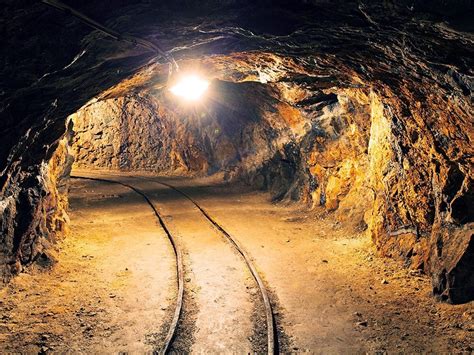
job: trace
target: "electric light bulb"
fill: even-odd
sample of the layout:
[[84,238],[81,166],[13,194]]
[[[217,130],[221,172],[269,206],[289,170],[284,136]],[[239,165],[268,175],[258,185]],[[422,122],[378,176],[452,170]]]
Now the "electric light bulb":
[[175,85],[171,87],[170,91],[175,95],[184,99],[188,101],[196,101],[200,99],[204,94],[207,90],[209,86],[209,82],[207,80],[203,79],[196,75],[188,75],[180,78],[180,79]]

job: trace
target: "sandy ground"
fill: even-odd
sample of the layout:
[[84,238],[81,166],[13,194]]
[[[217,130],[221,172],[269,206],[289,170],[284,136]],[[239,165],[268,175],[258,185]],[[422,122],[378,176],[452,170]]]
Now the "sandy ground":
[[[179,245],[185,252],[186,269],[185,274],[186,290],[192,299],[194,331],[191,347],[185,348],[177,347],[181,351],[189,351],[197,353],[220,353],[224,352],[241,353],[248,353],[252,351],[251,340],[253,328],[251,323],[253,307],[251,294],[258,291],[254,288],[251,276],[244,263],[232,247],[193,205],[190,201],[175,191],[152,182],[121,178],[146,193],[156,205]],[[184,334],[178,333],[178,342]]]
[[176,280],[172,250],[164,233],[155,220],[151,210],[141,197],[118,185],[74,180],[70,194],[71,233],[61,244],[58,263],[49,271],[30,269],[16,278],[6,287],[0,291],[0,353],[34,353],[50,351],[61,353],[68,351],[89,353],[150,352],[160,345],[162,329],[173,307]]
[[272,204],[267,193],[251,191],[238,186],[220,185],[206,179],[194,181],[183,179],[160,179],[175,185],[195,199],[250,252],[263,275],[280,309],[279,316],[285,332],[291,339],[290,350],[298,352],[325,353],[351,353],[380,352],[425,353],[474,352],[474,302],[462,305],[451,305],[437,302],[431,296],[431,283],[427,276],[406,269],[399,263],[389,259],[377,257],[369,238],[362,233],[358,234],[347,230],[322,211],[309,211],[295,204]]
[[[368,237],[347,230],[319,211],[310,212],[297,205],[271,203],[267,194],[236,186],[221,185],[210,179],[199,180],[162,178],[189,193],[204,207],[241,243],[253,258],[271,293],[284,343],[283,352],[340,353],[388,352],[404,353],[435,352],[472,352],[474,348],[474,303],[454,306],[436,302],[430,295],[430,282],[426,276],[411,272],[395,261],[377,257]],[[71,351],[142,352],[158,347],[173,303],[174,282],[172,251],[164,235],[151,217],[150,209],[135,195],[120,187],[75,180],[71,193],[71,234],[60,246],[59,263],[49,272],[28,271],[0,291],[0,352],[19,352],[43,350]],[[176,350],[242,352],[256,346],[254,338],[260,321],[255,315],[259,308],[252,281],[239,258],[213,228],[209,227],[193,207],[179,195],[153,182],[126,177],[151,195],[186,253],[186,309],[176,343]]]

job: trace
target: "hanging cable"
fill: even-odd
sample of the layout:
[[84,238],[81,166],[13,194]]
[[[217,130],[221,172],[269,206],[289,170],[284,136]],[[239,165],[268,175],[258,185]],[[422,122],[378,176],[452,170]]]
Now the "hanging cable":
[[139,45],[161,56],[170,63],[170,71],[174,68],[177,72],[180,68],[172,55],[164,50],[158,45],[142,38],[120,33],[101,24],[80,12],[58,0],[42,0],[43,3],[72,15],[77,18],[90,27],[95,29],[116,40],[130,43],[135,45]]

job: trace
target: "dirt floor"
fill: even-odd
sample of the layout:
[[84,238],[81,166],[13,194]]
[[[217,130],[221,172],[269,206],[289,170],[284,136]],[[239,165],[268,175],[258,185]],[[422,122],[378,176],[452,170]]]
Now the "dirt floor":
[[[245,187],[220,184],[211,179],[160,178],[190,194],[231,234],[239,241],[253,258],[271,293],[279,325],[283,352],[342,353],[387,352],[405,353],[432,352],[474,352],[474,302],[455,306],[436,302],[430,295],[430,282],[427,277],[406,269],[393,260],[377,257],[369,239],[362,233],[351,232],[320,211],[308,211],[297,204],[271,203],[267,193],[251,191]],[[49,272],[31,268],[0,291],[0,352],[74,351],[95,352],[148,352],[159,348],[172,311],[175,292],[174,256],[166,237],[155,221],[150,209],[140,197],[122,186],[73,179],[71,193],[71,233],[60,245],[59,261]],[[153,181],[138,178],[114,176],[137,185],[151,196],[185,252],[186,290],[184,321],[178,330],[175,348],[180,351],[244,352],[261,350],[260,327],[262,323],[259,302],[253,282],[237,254],[182,196]]]
[[[179,245],[184,251],[184,259],[186,263],[185,276],[185,288],[189,296],[187,300],[192,301],[191,310],[187,301],[187,323],[193,323],[192,345],[184,347],[178,345],[176,350],[188,352],[204,353],[208,352],[215,353],[229,352],[236,353],[249,353],[253,351],[251,342],[253,327],[251,322],[253,308],[251,295],[257,292],[252,281],[251,275],[240,257],[212,225],[205,218],[199,210],[187,199],[177,192],[164,186],[148,181],[143,181],[127,178],[126,182],[132,184],[147,194],[156,205]],[[178,342],[182,341],[183,335],[180,331],[177,338]],[[194,315],[191,320],[189,312]]]
[[74,180],[71,185],[70,200],[71,233],[59,246],[60,250],[58,263],[49,271],[30,268],[0,291],[0,353],[32,353],[52,351],[62,353],[67,351],[93,353],[114,352],[133,352],[140,353],[152,351],[161,340],[162,329],[172,311],[176,284],[173,251],[151,210],[141,197],[122,186],[95,182]]
[[171,179],[167,181],[179,187],[198,201],[228,232],[237,237],[250,253],[262,272],[273,295],[278,296],[279,313],[285,333],[291,337],[291,350],[298,352],[336,353],[391,352],[413,353],[426,352],[474,352],[474,302],[462,305],[451,305],[437,302],[431,295],[431,283],[427,276],[406,269],[398,262],[377,256],[369,238],[362,233],[355,234],[333,220],[331,216],[319,211],[309,211],[295,204],[270,204],[268,194],[243,189],[237,186],[220,185],[213,183]]

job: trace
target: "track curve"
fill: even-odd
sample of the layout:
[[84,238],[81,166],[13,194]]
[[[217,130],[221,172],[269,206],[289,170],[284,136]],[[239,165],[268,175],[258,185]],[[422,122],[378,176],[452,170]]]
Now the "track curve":
[[[230,242],[238,253],[243,259],[253,278],[257,285],[264,305],[267,330],[267,354],[278,354],[278,339],[272,307],[268,293],[263,281],[257,270],[250,256],[235,238],[229,233],[194,199],[183,191],[173,185],[155,179],[137,176],[132,177],[162,185],[175,191],[190,201],[202,214],[209,222],[214,227]],[[118,184],[127,187],[143,197],[147,204],[151,207],[161,226],[167,235],[175,253],[177,264],[178,288],[178,296],[174,315],[167,334],[161,354],[166,354],[170,349],[171,343],[176,335],[176,331],[179,319],[182,312],[184,295],[184,269],[183,265],[182,254],[171,233],[157,209],[149,197],[141,190],[127,183],[116,180],[96,177],[91,177],[71,175],[71,178],[101,181],[105,182]]]
[[267,354],[273,354],[277,353],[277,348],[278,344],[277,333],[275,329],[275,321],[269,296],[265,286],[251,258],[245,250],[236,239],[229,234],[211,215],[190,196],[173,185],[157,180],[144,178],[146,179],[170,188],[179,193],[193,203],[196,208],[205,216],[207,220],[223,234],[227,238],[244,260],[258,286],[264,304],[267,327]]
[[114,180],[109,179],[80,176],[71,175],[70,178],[77,179],[98,181],[122,185],[123,186],[128,188],[143,197],[147,204],[150,206],[167,236],[173,249],[175,254],[177,271],[178,289],[178,294],[174,314],[166,335],[163,347],[160,353],[165,354],[169,352],[171,344],[176,334],[176,331],[179,319],[182,312],[184,295],[184,268],[183,264],[182,253],[175,241],[172,235],[158,211],[146,194],[139,189],[129,184]]

